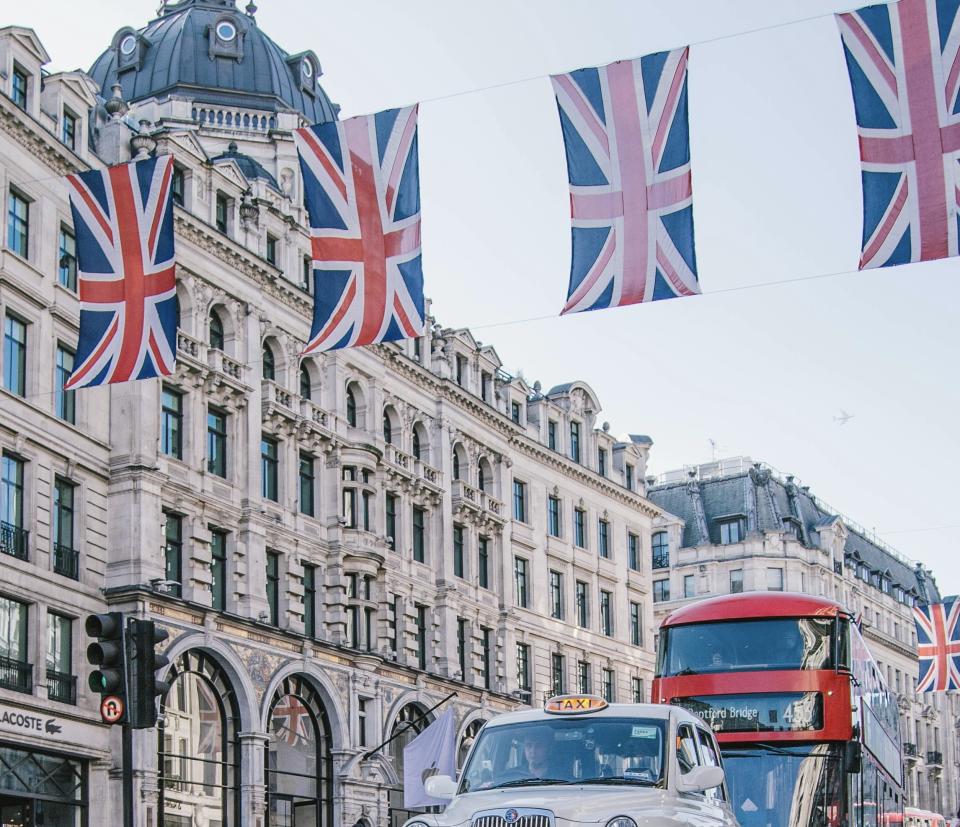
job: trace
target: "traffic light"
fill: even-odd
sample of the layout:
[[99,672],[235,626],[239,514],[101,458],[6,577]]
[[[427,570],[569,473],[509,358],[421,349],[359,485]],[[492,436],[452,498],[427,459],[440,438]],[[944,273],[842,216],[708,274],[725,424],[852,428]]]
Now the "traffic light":
[[105,614],[91,615],[86,618],[85,629],[88,636],[97,638],[96,642],[90,643],[87,649],[87,658],[89,663],[98,668],[90,673],[88,683],[91,690],[105,696],[117,696],[121,699],[122,707],[126,705],[127,686],[125,665],[124,620],[122,613],[113,612]]
[[129,719],[131,727],[135,729],[154,727],[157,720],[157,707],[156,698],[163,695],[169,690],[170,682],[158,679],[156,672],[168,664],[169,660],[166,656],[155,652],[155,645],[167,639],[168,634],[165,630],[157,628],[152,620],[131,619],[128,631],[129,643],[128,653]]

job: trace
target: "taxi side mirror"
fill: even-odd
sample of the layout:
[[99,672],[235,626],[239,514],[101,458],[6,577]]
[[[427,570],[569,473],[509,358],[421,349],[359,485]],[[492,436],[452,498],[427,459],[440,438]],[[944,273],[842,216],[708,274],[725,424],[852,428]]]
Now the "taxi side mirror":
[[724,771],[721,767],[713,766],[697,766],[687,773],[678,775],[677,782],[678,791],[691,792],[701,792],[721,785],[724,780]]
[[457,789],[457,783],[453,778],[443,775],[436,775],[428,778],[424,784],[424,789],[427,795],[433,798],[446,801],[450,801],[455,797]]

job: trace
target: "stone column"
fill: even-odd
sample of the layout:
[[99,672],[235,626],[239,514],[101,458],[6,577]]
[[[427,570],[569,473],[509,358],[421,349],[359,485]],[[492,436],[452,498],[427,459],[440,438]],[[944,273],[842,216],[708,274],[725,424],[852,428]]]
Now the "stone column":
[[264,770],[268,736],[259,732],[240,732],[239,736],[240,746],[240,799],[241,827],[264,827],[266,802]]

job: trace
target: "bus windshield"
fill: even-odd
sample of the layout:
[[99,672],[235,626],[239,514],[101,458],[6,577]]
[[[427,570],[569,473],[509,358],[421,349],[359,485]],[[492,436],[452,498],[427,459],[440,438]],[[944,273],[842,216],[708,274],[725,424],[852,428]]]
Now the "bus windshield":
[[842,805],[844,776],[841,757],[841,746],[834,744],[822,744],[782,747],[758,744],[740,748],[725,744],[724,754],[725,772],[734,813],[741,827],[831,827],[843,823]]
[[804,669],[815,670],[833,668],[832,639],[834,619],[812,618],[768,618],[757,620],[739,620],[675,626],[662,629],[657,673],[659,677],[667,677],[736,671],[785,670]]
[[663,777],[666,739],[664,719],[596,717],[586,715],[488,727],[481,731],[463,773],[460,792],[465,793],[498,788],[558,784],[619,784],[649,786],[658,784]]

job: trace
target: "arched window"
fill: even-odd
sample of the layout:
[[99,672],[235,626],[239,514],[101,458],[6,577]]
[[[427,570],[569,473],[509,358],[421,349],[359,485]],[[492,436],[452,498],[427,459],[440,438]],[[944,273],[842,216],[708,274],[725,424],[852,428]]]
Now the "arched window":
[[423,810],[412,811],[404,809],[402,784],[403,774],[403,750],[431,721],[423,716],[424,710],[418,703],[410,703],[402,708],[392,727],[391,736],[397,736],[389,745],[389,754],[394,770],[401,781],[400,786],[390,789],[388,796],[389,806],[389,825],[400,825],[408,818]]
[[422,459],[421,452],[422,454],[421,441],[419,431],[416,427],[413,432],[412,441],[412,449],[414,458],[419,460]]
[[333,824],[333,773],[331,731],[327,714],[321,700],[311,685],[297,675],[286,679],[276,691],[271,701],[268,729],[270,739],[266,756],[267,806],[267,823],[269,827],[284,827],[301,824],[329,826]]
[[391,420],[389,412],[385,409],[383,413],[383,433],[384,439],[387,444],[392,444],[393,438],[393,432]]
[[305,364],[301,364],[300,368],[299,383],[299,390],[301,398],[307,400],[311,400],[312,384],[311,377],[308,369]]
[[225,340],[224,329],[222,321],[216,311],[211,310],[209,317],[208,332],[209,346],[213,349],[224,350]]
[[346,394],[346,416],[348,424],[352,427],[357,427],[357,410],[356,397],[352,387],[347,387]]
[[266,380],[275,380],[276,376],[275,360],[273,352],[269,345],[264,343],[262,355],[262,378]]
[[237,742],[239,715],[233,690],[219,664],[203,652],[191,650],[178,657],[170,669],[171,687],[161,702],[158,735],[159,801],[160,827],[185,824],[239,823],[239,746]]
[[454,480],[460,480],[460,461],[458,453],[457,454],[456,449],[453,454],[452,461],[452,471]]
[[471,722],[466,728],[458,746],[457,761],[457,766],[458,770],[462,769],[471,748],[477,736],[485,723],[482,719],[478,719]]
[[182,329],[181,316],[181,306],[179,296],[175,293],[173,297],[174,303],[174,310],[177,328],[178,329]]
[[486,482],[483,465],[481,464],[478,468],[477,481],[479,490],[485,493],[486,489]]

